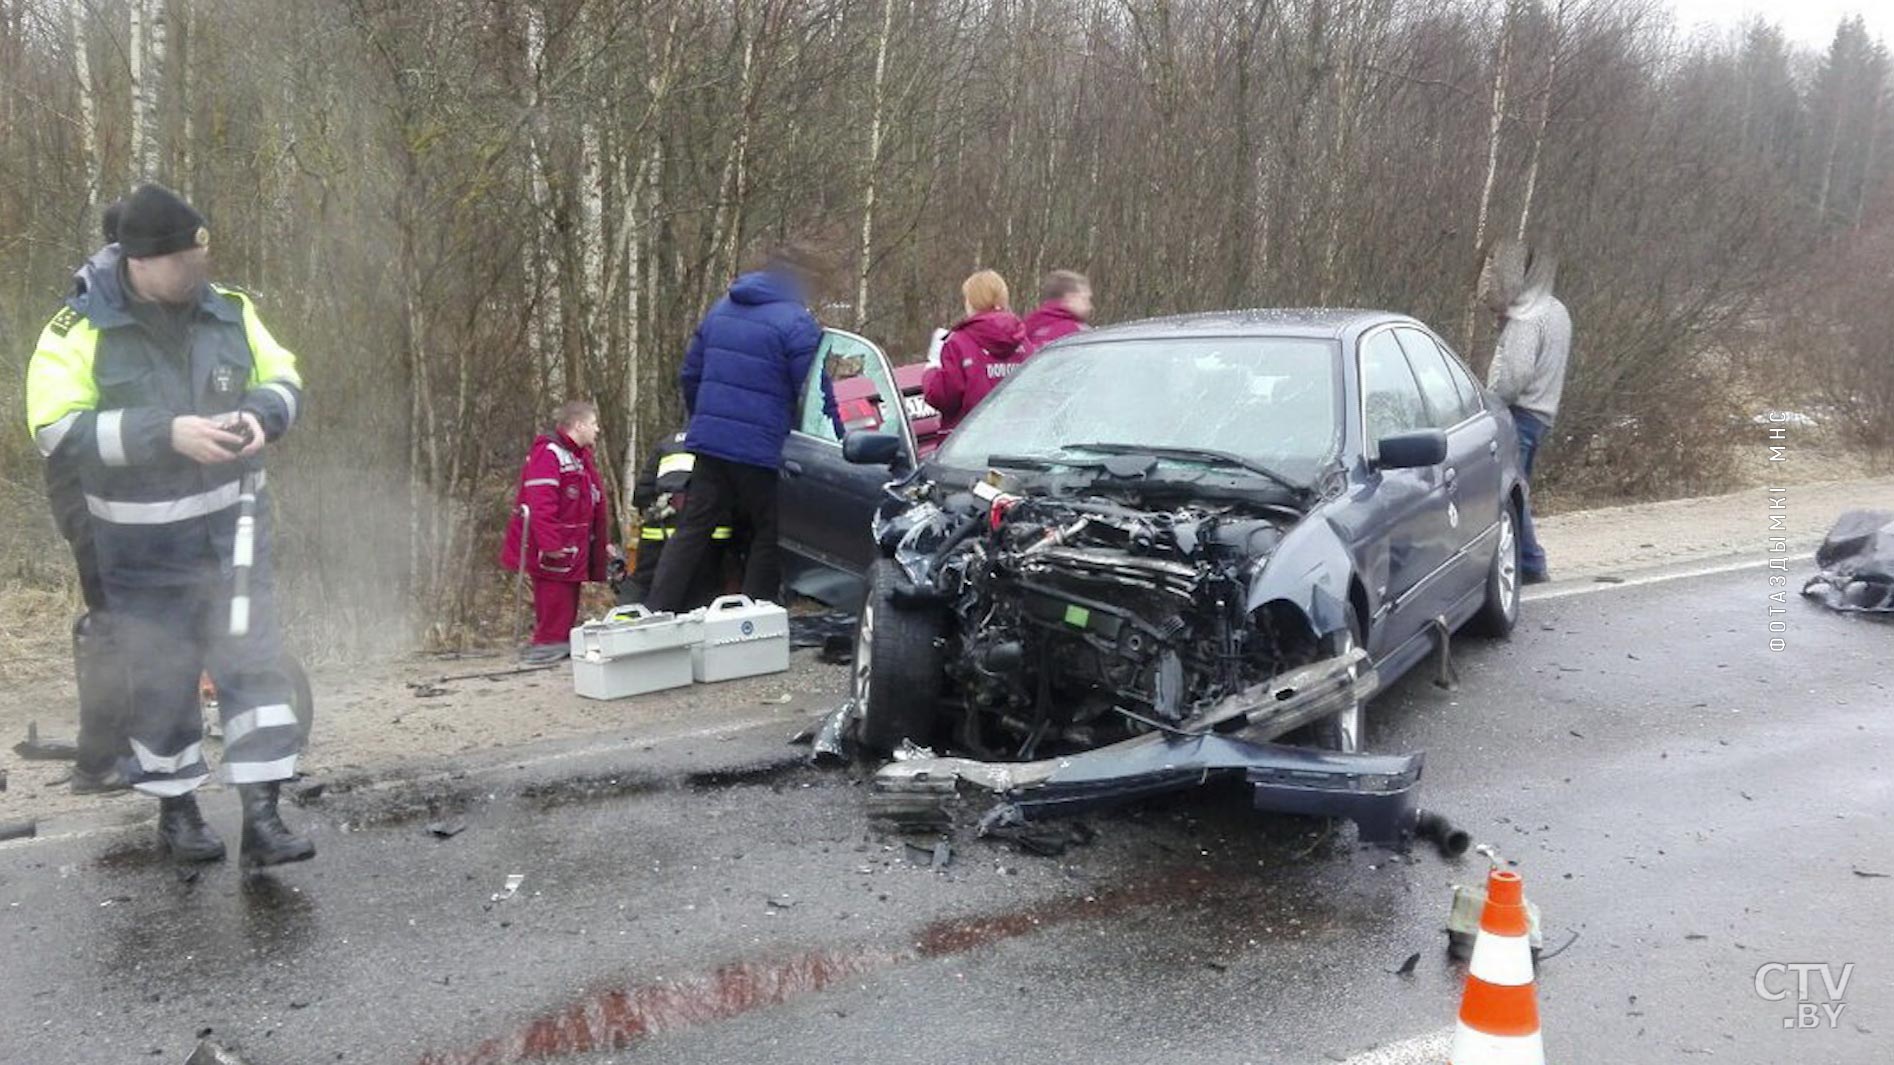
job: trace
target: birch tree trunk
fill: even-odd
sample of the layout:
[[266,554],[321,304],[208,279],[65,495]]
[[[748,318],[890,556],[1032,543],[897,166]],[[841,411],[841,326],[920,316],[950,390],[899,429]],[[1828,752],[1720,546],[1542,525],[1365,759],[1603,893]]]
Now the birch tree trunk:
[[755,73],[756,34],[740,18],[736,31],[742,36],[739,91],[740,113],[739,124],[727,154],[722,179],[719,184],[720,196],[713,232],[713,262],[719,267],[714,275],[705,279],[706,295],[736,273],[743,225],[743,202],[747,181],[747,157],[754,114],[753,88]]
[[551,191],[546,175],[548,127],[539,90],[545,39],[544,15],[534,6],[526,9],[526,103],[530,133],[527,138],[527,165],[535,225],[525,261],[525,273],[533,322],[526,339],[535,364],[539,409],[547,409],[553,396],[563,392],[565,383],[557,347],[551,340],[555,323],[561,319],[561,292],[556,272],[548,265],[551,257],[546,223],[553,215]]
[[865,179],[853,324],[859,332],[868,320],[870,274],[872,262],[874,218],[881,153],[886,63],[893,18],[894,0],[883,0],[880,32],[877,38]]
[[[1489,114],[1489,134],[1485,174],[1479,200],[1473,247],[1475,262],[1484,252],[1493,190],[1497,172],[1506,101],[1506,85],[1514,23],[1514,0],[1502,0],[1505,5]],[[1471,351],[1475,335],[1475,314],[1477,295],[1468,294],[1462,324],[1463,351]]]
[[130,24],[129,45],[127,55],[131,96],[131,113],[129,155],[129,167],[133,184],[148,176],[147,157],[150,134],[147,123],[147,100],[149,69],[146,60],[149,19],[145,0],[131,0],[129,7]]
[[91,209],[97,202],[103,185],[97,123],[98,107],[90,63],[88,22],[89,14],[85,4],[74,3],[69,6],[71,42],[75,78],[78,85],[80,135],[86,179],[85,200],[86,216],[90,225]]
[[1540,106],[1532,143],[1516,237],[1523,242],[1527,231],[1536,191],[1543,146],[1548,125],[1552,99],[1563,42],[1563,28],[1567,0],[1559,0],[1555,11],[1551,50],[1546,77],[1542,88]]

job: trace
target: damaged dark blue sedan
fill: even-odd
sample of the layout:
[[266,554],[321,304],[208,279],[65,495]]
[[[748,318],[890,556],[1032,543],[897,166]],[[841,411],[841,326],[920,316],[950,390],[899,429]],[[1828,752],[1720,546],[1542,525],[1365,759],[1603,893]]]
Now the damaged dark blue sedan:
[[[1166,784],[1211,769],[1247,771],[1260,790],[1271,775],[1317,781],[1324,750],[1339,764],[1357,756],[1367,695],[1438,650],[1465,624],[1503,637],[1520,611],[1517,519],[1525,494],[1511,418],[1437,335],[1413,318],[1381,312],[1317,310],[1203,314],[1140,322],[1084,333],[1039,353],[965,421],[924,466],[910,470],[897,437],[855,433],[845,444],[850,462],[894,465],[896,475],[873,525],[878,550],[860,620],[853,694],[858,736],[868,748],[947,744],[968,756],[942,769],[1054,804],[1083,792],[1046,786],[1096,777],[1114,797]],[[1376,766],[1384,775],[1418,774],[1417,764]],[[908,761],[889,768],[911,777],[930,768]],[[1272,741],[1287,738],[1314,750],[1290,752]]]

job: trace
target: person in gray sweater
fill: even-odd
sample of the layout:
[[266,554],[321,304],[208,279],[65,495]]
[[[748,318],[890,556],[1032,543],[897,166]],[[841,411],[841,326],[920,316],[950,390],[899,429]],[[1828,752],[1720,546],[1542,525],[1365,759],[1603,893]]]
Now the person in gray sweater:
[[[1530,487],[1536,453],[1556,418],[1571,350],[1572,325],[1568,309],[1552,294],[1557,262],[1543,249],[1505,237],[1493,246],[1480,277],[1480,299],[1498,316],[1500,330],[1489,372],[1488,387],[1508,404],[1517,426],[1520,468]],[[1545,552],[1535,536],[1529,500],[1520,513],[1521,580],[1528,585],[1550,580]]]

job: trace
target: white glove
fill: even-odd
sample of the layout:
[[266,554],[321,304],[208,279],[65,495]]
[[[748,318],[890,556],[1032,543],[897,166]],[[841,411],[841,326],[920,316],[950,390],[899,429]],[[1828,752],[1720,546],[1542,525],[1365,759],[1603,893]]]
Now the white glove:
[[937,328],[932,332],[927,358],[927,365],[936,368],[940,366],[941,355],[949,330]]

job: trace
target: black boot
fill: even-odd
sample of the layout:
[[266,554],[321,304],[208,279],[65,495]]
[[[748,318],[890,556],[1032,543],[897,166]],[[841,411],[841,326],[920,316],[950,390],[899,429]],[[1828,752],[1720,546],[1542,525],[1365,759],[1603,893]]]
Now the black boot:
[[253,867],[270,866],[308,860],[316,854],[314,844],[308,838],[294,834],[282,821],[278,812],[280,782],[238,785],[243,821],[241,858],[244,865]]
[[160,799],[161,811],[158,830],[161,843],[176,860],[191,862],[210,862],[223,860],[226,853],[225,845],[208,826],[202,817],[194,796],[188,794],[177,797]]

